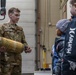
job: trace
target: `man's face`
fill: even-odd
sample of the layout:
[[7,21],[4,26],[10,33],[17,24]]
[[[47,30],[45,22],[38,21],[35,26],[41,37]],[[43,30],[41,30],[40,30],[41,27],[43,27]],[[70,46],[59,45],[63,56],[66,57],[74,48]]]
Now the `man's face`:
[[13,12],[15,13],[10,13],[9,15],[10,19],[13,23],[17,23],[19,20],[20,16],[20,12]]
[[69,7],[71,7],[70,11],[73,16],[76,16],[76,3],[74,3],[74,4]]

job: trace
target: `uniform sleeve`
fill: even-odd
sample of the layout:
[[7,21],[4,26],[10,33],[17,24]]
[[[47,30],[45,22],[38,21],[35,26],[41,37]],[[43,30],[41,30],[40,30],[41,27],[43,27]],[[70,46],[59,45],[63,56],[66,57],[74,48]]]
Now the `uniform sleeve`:
[[4,34],[3,28],[2,24],[1,26],[0,24],[0,37],[3,37],[3,32]]
[[22,29],[22,42],[25,46],[29,46],[28,45],[25,38],[24,31]]

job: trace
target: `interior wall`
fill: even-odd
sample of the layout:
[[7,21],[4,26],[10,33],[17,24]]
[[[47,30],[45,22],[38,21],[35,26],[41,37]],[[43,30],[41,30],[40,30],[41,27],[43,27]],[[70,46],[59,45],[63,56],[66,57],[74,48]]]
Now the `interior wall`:
[[60,13],[59,4],[59,0],[56,2],[53,0],[39,0],[40,4],[39,2],[39,11],[38,9],[40,16],[39,21],[40,19],[39,23],[40,21],[39,25],[39,29],[38,30],[40,31],[39,35],[40,33],[39,39],[40,37],[40,44],[39,42],[40,46],[39,45],[40,49],[39,47],[40,53],[40,60],[39,67],[42,67],[44,59],[43,56],[43,50],[42,46],[44,45],[46,49],[46,59],[45,57],[46,61],[46,64],[51,64],[51,54],[52,46],[54,43],[54,42],[56,35],[56,29],[55,25],[56,23],[60,18]]

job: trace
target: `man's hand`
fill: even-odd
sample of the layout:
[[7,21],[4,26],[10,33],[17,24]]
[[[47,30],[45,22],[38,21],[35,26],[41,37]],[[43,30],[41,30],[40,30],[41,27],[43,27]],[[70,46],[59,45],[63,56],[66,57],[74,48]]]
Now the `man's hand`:
[[33,50],[31,48],[27,46],[26,48],[25,46],[25,53],[29,53]]
[[0,52],[5,52],[6,50],[7,49],[3,46],[1,47],[0,48]]

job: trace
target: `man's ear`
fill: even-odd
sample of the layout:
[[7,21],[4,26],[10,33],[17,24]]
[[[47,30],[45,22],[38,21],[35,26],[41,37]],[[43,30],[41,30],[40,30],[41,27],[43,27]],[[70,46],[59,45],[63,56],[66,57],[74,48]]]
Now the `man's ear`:
[[76,3],[74,3],[75,9],[76,7]]

